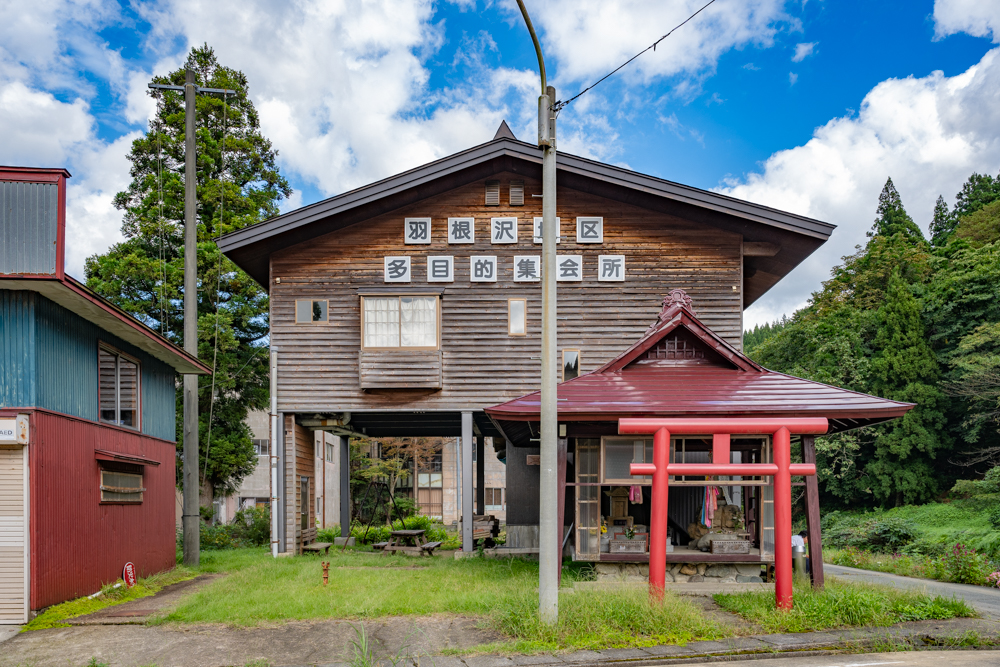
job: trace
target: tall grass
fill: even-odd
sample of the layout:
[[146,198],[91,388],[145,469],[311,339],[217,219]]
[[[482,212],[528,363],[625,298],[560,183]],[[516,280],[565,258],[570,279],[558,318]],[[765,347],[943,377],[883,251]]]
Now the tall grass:
[[775,609],[774,593],[754,592],[716,595],[715,599],[720,606],[762,626],[769,632],[805,632],[828,629],[854,627],[883,627],[906,621],[977,616],[976,612],[963,601],[869,584],[839,582],[834,578],[827,582],[824,592],[817,592],[807,586],[796,587],[794,591],[794,608],[789,611]]

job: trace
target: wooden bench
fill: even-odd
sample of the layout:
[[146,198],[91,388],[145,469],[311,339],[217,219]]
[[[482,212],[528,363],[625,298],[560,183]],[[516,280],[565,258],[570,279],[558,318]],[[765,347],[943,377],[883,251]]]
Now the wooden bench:
[[389,543],[387,542],[378,542],[380,543],[376,543],[372,544],[373,549],[378,550],[383,550],[387,547]]
[[327,555],[332,544],[333,543],[321,542],[313,542],[302,547],[302,552],[314,552],[318,553],[324,550]]
[[433,551],[438,548],[442,545],[441,541],[427,543],[421,546],[421,549],[429,555],[433,555]]

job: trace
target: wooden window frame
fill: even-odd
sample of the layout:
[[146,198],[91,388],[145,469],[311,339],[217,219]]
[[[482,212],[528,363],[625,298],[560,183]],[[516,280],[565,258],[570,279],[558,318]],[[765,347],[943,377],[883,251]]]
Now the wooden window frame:
[[[97,478],[99,495],[99,504],[106,505],[141,505],[144,501],[144,494],[146,490],[144,486],[145,480],[145,466],[139,465],[134,466],[139,469],[139,472],[119,470],[114,470],[112,466],[99,465]],[[140,485],[136,490],[140,498],[134,500],[118,499],[104,499],[104,473],[119,474],[124,474],[138,476],[140,480]]]
[[582,374],[580,366],[581,366],[582,354],[580,349],[572,348],[562,349],[562,369],[561,374],[563,382],[567,381],[565,376],[566,364],[566,352],[576,352],[577,356],[577,378]]
[[607,479],[605,473],[606,449],[607,441],[625,441],[634,442],[638,440],[642,440],[652,446],[653,439],[636,436],[602,436],[601,438],[598,471],[598,483],[605,486],[629,486],[633,485],[650,486],[652,483],[651,477],[630,477],[627,479]]
[[[329,310],[330,312],[329,300],[325,299],[294,299],[294,315],[293,320],[296,325],[312,325],[325,324],[329,322]],[[325,301],[327,305],[326,310],[326,319],[322,320],[311,320],[307,322],[300,322],[298,319],[298,304],[301,302],[308,302],[312,304]]]
[[[360,329],[361,349],[367,351],[395,351],[399,352],[422,351],[433,351],[441,349],[442,298],[440,293],[406,292],[399,292],[387,291],[383,293],[368,293],[360,295],[360,313],[361,325]],[[437,300],[436,317],[436,344],[432,346],[425,346],[405,347],[401,345],[394,347],[374,347],[365,345],[365,308],[364,299],[369,298],[394,298],[398,299],[408,297],[432,297]],[[400,331],[400,340],[403,338]]]
[[[508,306],[508,336],[515,337],[523,337],[528,335],[527,331],[528,325],[527,298],[507,298]],[[524,333],[513,333],[511,330],[512,317],[511,319],[511,303],[514,301],[519,301],[524,303]]]
[[[122,428],[132,431],[141,432],[143,411],[142,398],[142,365],[139,359],[123,352],[111,345],[99,340],[98,345],[98,365],[97,420],[100,424]],[[124,358],[136,365],[136,426],[130,426],[104,420],[101,415],[100,368],[100,355],[101,349],[119,359]],[[121,403],[120,396],[120,368],[116,358],[115,399],[116,414],[120,415],[120,407]]]

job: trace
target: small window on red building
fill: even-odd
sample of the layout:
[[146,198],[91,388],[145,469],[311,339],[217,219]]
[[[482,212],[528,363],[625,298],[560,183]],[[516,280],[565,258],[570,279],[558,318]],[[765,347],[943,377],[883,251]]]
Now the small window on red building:
[[140,374],[138,362],[123,355],[113,349],[102,346],[99,349],[99,387],[100,421],[135,429],[139,429],[139,378]]
[[143,466],[110,461],[101,463],[100,478],[101,502],[106,503],[142,503],[144,490],[143,483]]

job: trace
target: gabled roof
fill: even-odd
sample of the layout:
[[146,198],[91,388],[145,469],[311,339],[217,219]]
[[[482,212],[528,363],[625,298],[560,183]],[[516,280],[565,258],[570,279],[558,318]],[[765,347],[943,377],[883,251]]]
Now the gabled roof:
[[[736,416],[768,416],[825,417],[830,420],[830,434],[900,417],[915,406],[855,392],[765,369],[731,346],[700,322],[691,308],[691,299],[681,290],[676,290],[667,297],[658,320],[638,342],[599,369],[558,385],[558,417],[560,422],[614,422],[623,417]],[[534,429],[528,424],[539,421],[540,393],[536,392],[484,410],[503,433],[519,445],[526,445]],[[662,347],[672,339],[693,340],[694,347]],[[666,348],[673,354],[659,354]]]
[[[541,179],[542,151],[536,146],[516,139],[504,122],[491,141],[391,177],[284,214],[220,237],[218,244],[224,253],[261,285],[269,290],[269,259],[273,253],[421,201],[505,171]],[[824,222],[565,153],[557,153],[557,171],[559,185],[741,234],[744,239],[744,307],[748,306],[826,241],[835,227]]]

